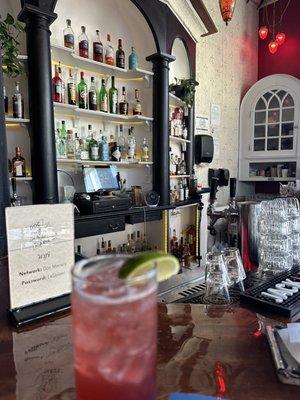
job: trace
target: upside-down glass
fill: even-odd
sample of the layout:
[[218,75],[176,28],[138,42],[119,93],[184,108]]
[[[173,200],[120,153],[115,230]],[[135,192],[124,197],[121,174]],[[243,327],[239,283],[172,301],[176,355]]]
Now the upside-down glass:
[[241,290],[244,291],[244,288],[243,281],[246,277],[246,274],[243,265],[239,250],[237,248],[233,247],[228,247],[230,248],[225,248],[223,252],[223,255],[225,259],[225,264],[231,283],[231,285],[239,284]]
[[206,273],[205,271],[206,285],[204,299],[204,303],[215,304],[226,304],[230,302],[230,298],[228,288],[230,281],[225,265],[224,259],[222,253],[208,253],[206,256]]
[[118,272],[127,258],[123,256],[102,256],[78,262],[72,270],[73,280],[72,303],[73,337],[77,400],[114,400],[118,399],[127,400],[155,400],[156,347],[157,325],[157,303],[156,296],[157,288],[155,267],[143,276],[129,280],[118,279]]

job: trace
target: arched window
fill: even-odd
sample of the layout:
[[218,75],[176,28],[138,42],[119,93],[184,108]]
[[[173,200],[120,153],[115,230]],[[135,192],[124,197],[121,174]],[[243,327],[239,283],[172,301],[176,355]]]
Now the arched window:
[[294,145],[294,113],[295,113],[293,96],[284,90],[270,90],[262,95],[256,103],[254,111],[254,134],[253,151],[277,151],[292,150]]

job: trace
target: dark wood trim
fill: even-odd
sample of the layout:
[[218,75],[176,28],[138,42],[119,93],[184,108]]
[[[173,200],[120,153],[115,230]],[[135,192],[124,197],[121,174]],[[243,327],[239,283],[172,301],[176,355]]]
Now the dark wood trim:
[[191,0],[191,3],[206,28],[208,32],[202,35],[202,37],[204,37],[215,33],[219,31],[218,30],[214,22],[206,8],[204,4],[203,0]]

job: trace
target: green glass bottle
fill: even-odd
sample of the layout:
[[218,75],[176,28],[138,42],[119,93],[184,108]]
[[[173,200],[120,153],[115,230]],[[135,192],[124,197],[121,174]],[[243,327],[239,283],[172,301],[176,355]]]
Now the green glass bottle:
[[115,78],[113,75],[111,78],[111,87],[109,91],[109,112],[113,114],[117,114],[118,110],[118,91],[115,86]]
[[64,140],[66,140],[68,136],[67,132],[66,127],[65,121],[62,121],[62,123],[60,131],[60,138]]
[[98,143],[94,138],[92,133],[92,136],[89,142],[89,156],[90,160],[95,161],[99,160],[99,147]]
[[78,94],[79,108],[86,109],[88,109],[88,90],[87,85],[84,79],[84,74],[85,73],[81,72],[81,79],[78,85]]
[[105,79],[102,79],[102,85],[99,94],[99,99],[100,111],[104,112],[108,112],[108,95],[107,93]]

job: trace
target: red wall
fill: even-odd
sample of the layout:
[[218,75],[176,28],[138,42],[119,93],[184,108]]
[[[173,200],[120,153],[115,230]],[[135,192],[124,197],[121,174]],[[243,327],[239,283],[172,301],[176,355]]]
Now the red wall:
[[[291,1],[283,17],[281,28],[278,26],[275,28],[276,34],[280,28],[286,35],[286,42],[280,46],[277,52],[273,56],[268,49],[268,44],[270,41],[270,35],[264,41],[259,38],[258,57],[258,79],[260,79],[271,74],[282,73],[289,74],[294,76],[300,78],[300,0],[291,0]],[[283,9],[289,0],[278,0],[276,3],[276,21],[278,21],[280,14],[280,9]],[[267,7],[269,23],[272,21],[273,9],[273,4]],[[260,26],[263,26],[263,11],[260,9]]]

